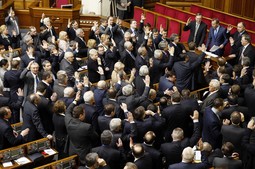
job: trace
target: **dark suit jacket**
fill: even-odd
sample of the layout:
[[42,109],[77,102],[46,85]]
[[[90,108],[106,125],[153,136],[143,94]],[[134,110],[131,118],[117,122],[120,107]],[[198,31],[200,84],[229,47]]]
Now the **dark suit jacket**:
[[87,57],[88,51],[85,40],[83,41],[78,37],[77,36],[74,40],[79,43],[78,44],[79,50],[78,48],[79,52],[78,53],[79,57]]
[[222,167],[226,167],[228,169],[242,169],[242,161],[240,160],[236,160],[230,157],[224,157],[222,158],[216,157],[213,162],[213,167],[218,168]]
[[173,104],[175,105],[171,105],[165,108],[162,113],[162,118],[163,116],[166,120],[165,137],[166,140],[168,141],[172,140],[170,139],[172,131],[176,128],[179,127],[183,129],[184,133],[187,131],[189,118],[190,118],[188,113],[187,115],[187,111],[186,113],[181,105],[182,104]]
[[179,163],[173,164],[168,167],[168,169],[206,169],[208,168],[206,164],[204,163],[187,163],[181,162]]
[[39,52],[36,52],[35,56],[34,54],[35,59],[30,59],[27,54],[24,54],[21,58],[20,68],[23,69],[27,67],[29,63],[30,62],[34,60],[35,62],[39,64],[40,67],[41,65],[41,55],[40,57]]
[[144,143],[143,144],[143,145],[145,152],[149,153],[149,154],[151,157],[153,162],[152,167],[154,169],[161,169],[162,167],[162,157],[160,151],[159,151],[155,148],[152,146],[148,145]]
[[232,125],[223,125],[221,129],[221,131],[223,138],[223,143],[230,142],[234,145],[235,149],[235,152],[238,152],[240,156],[241,154],[241,143],[243,135],[244,135],[245,129],[240,127],[240,126],[235,125],[231,124]]
[[152,168],[153,164],[152,166],[153,162],[151,156],[147,153],[145,153],[144,156],[135,161],[134,163],[137,167],[139,169],[154,169]]
[[146,57],[147,57],[146,55],[145,59],[143,58],[139,55],[138,55],[135,60],[135,64],[136,66],[135,67],[138,72],[140,68],[140,67],[144,65],[148,66],[148,61]]
[[[253,46],[251,45],[253,44],[249,44],[245,49],[243,53],[243,54],[245,57],[249,57],[250,59],[250,66],[253,67],[255,62],[255,51]],[[237,53],[236,62],[236,64],[241,64],[241,60],[240,58],[243,50],[243,46],[242,46],[240,47],[239,48],[239,49]]]
[[25,138],[27,142],[32,141],[39,139],[43,137],[46,137],[48,134],[45,130],[41,121],[41,119],[38,111],[38,107],[33,104],[29,101],[26,101],[24,105],[23,118],[23,124],[22,129],[30,128],[28,129],[30,129],[29,133]]
[[18,88],[22,88],[23,84],[23,82],[24,81],[20,80],[20,75],[22,71],[20,70],[11,70],[7,71],[4,75],[4,87],[9,88],[10,88],[10,97],[11,101],[17,101],[18,97],[16,91],[17,93]]
[[95,83],[99,81],[100,79],[100,74],[96,71],[98,71],[98,62],[93,60],[89,58],[88,61],[88,65],[87,63],[88,67],[88,76],[89,80],[91,83]]
[[12,147],[13,146],[15,146],[22,143],[23,141],[23,137],[19,134],[16,138],[13,133],[13,129],[8,121],[4,120],[5,119],[0,118],[0,127],[1,125],[0,132],[0,150],[1,150]]
[[255,89],[251,86],[253,85],[246,87],[245,91],[244,92],[244,97],[247,108],[248,106],[249,113],[252,117],[253,116],[255,115],[255,108],[254,104],[255,94]]
[[108,145],[101,145],[103,146],[96,147],[91,150],[91,152],[94,152],[98,154],[100,158],[102,158],[104,159],[111,169],[118,169],[123,168],[124,165],[122,155],[120,151],[115,149]]
[[90,151],[94,143],[97,141],[98,137],[97,133],[96,133],[91,125],[87,123],[85,123],[81,121],[77,118],[73,118],[71,113],[73,109],[75,106],[75,104],[71,103],[66,112],[65,121],[65,123],[70,140],[69,151],[69,155],[78,154],[80,161],[84,163],[84,158]]
[[220,98],[220,92],[218,91],[214,93],[210,95],[209,96],[209,91],[208,94],[205,95],[205,98],[202,98],[203,102],[201,107],[201,111],[204,112],[206,107],[212,106],[213,104],[214,99],[218,98],[219,96]]
[[85,122],[87,123],[92,125],[92,127],[96,130],[94,131],[99,131],[98,124],[98,119],[97,121],[99,114],[97,111],[95,106],[94,105],[86,104],[87,103],[79,105],[82,106],[84,108],[85,112],[85,117],[86,115]]
[[70,40],[71,42],[71,40],[75,40],[76,36],[76,32],[72,27],[68,28],[67,26],[66,31]]
[[[165,156],[166,158],[166,166],[176,163],[181,162],[181,156],[183,149],[187,147],[187,146],[191,146],[192,147],[196,144],[200,137],[200,124],[198,123],[194,123],[193,134],[191,138],[187,138],[187,137],[179,141],[176,141],[164,143],[161,145],[160,150],[164,158]],[[170,137],[170,136],[171,135],[167,136]]]
[[229,40],[229,37],[232,37],[234,39],[234,43],[232,47],[231,45],[231,54],[236,54],[238,49],[241,47],[242,47],[241,41],[242,35],[247,34],[249,33],[245,31],[240,34],[237,30],[234,34],[230,34],[230,32],[227,32],[227,36]]
[[135,58],[136,58],[134,53],[131,54],[133,54],[133,58],[126,50],[123,52],[122,58],[121,56],[121,61],[125,66],[125,68],[124,69],[127,74],[130,74],[131,70],[136,67],[135,62]]
[[68,78],[68,84],[69,86],[73,86],[75,81],[74,77],[72,76],[74,76],[74,72],[76,71],[74,66],[73,63],[68,62],[66,59],[62,59],[62,61],[60,63],[60,70],[62,70],[66,71]]
[[213,148],[213,149],[220,148],[221,148],[222,140],[222,136],[221,131],[222,123],[215,114],[212,110],[213,109],[209,107],[205,110],[203,118],[203,123],[202,138],[203,142],[207,142],[211,144]]
[[176,86],[180,92],[181,91],[184,89],[191,89],[192,85],[191,81],[192,79],[194,69],[199,66],[204,58],[205,54],[204,52],[196,61],[192,63],[188,61],[188,62],[181,61],[177,62],[175,62],[173,68],[173,72],[175,72],[176,76]]
[[101,133],[105,130],[110,130],[109,123],[110,125],[110,121],[114,118],[107,116],[103,115],[105,116],[99,116],[98,119],[98,125]]
[[[204,42],[206,36],[207,30],[207,25],[202,21],[200,24],[200,25],[197,31],[195,40],[196,46],[201,46]],[[186,31],[190,30],[190,34],[188,39],[188,43],[194,40],[194,38],[196,27],[196,21],[192,21],[192,22],[189,23],[191,24],[186,25],[186,23],[183,29],[185,31]]]
[[[214,29],[211,27],[209,31],[208,39],[207,40],[206,46],[209,50],[213,45],[219,46],[223,44],[224,46],[226,45],[228,41],[226,33],[226,28],[225,28],[221,26],[220,26],[218,30],[216,38],[214,35]],[[224,51],[224,47],[223,49],[219,49],[212,53],[215,53],[216,55],[223,56]]]

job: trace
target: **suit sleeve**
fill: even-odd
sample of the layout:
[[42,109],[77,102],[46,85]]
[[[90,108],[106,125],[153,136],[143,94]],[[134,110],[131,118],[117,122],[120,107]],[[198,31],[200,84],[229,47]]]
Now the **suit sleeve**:
[[43,137],[47,137],[48,134],[45,130],[41,122],[41,120],[38,113],[38,110],[37,110],[33,112],[32,113],[32,119],[33,123],[35,126],[37,130]]
[[254,144],[250,144],[250,136],[252,132],[252,130],[248,129],[247,128],[242,139],[242,147],[246,148],[245,149],[245,150],[254,155],[255,153],[255,148]]
[[190,142],[189,146],[193,147],[198,141],[200,137],[200,123],[199,122],[195,122],[194,125],[193,134],[191,138],[190,137]]
[[223,45],[225,46],[228,42],[227,33],[226,35],[226,30],[225,27],[223,32],[224,40]]
[[198,45],[199,46],[201,46],[204,42],[206,36],[207,30],[207,25],[205,24],[204,28],[202,30],[202,36]]
[[23,139],[24,138],[20,135],[17,136],[19,137],[15,137],[13,133],[13,131],[11,127],[7,127],[9,128],[5,131],[4,136],[8,141],[11,145],[15,146],[22,143]]

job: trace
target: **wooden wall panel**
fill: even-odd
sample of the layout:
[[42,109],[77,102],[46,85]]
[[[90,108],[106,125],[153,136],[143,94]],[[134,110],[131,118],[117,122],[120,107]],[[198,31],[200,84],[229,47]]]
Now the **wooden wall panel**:
[[238,15],[242,15],[242,0],[231,0],[230,11],[232,14]]
[[224,9],[225,1],[219,0],[214,0],[214,9],[222,11],[224,11]]
[[244,4],[242,9],[243,13],[242,13],[244,17],[250,18],[253,19],[255,18],[254,15],[255,1],[253,0],[244,0],[243,4]]

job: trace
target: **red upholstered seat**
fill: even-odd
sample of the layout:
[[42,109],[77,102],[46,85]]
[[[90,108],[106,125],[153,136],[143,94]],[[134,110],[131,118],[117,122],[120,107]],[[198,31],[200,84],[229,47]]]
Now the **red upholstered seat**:
[[228,23],[232,25],[237,25],[238,21],[238,18],[234,17],[235,16],[225,15],[225,19],[226,23]]
[[167,18],[166,18],[162,16],[158,16],[156,22],[156,27],[159,31],[160,27],[161,23],[163,28],[167,28]]
[[203,8],[201,10],[201,14],[206,17],[211,18],[215,17],[214,16],[212,13],[214,12],[209,9]]
[[154,25],[155,26],[154,22],[155,24],[155,14],[151,12],[146,12],[146,19],[145,23],[149,23],[153,29]]
[[220,22],[226,22],[225,19],[225,14],[219,13],[221,12],[215,12],[214,10],[213,15],[213,17],[216,18],[218,18]]
[[172,33],[176,33],[179,34],[180,30],[180,23],[176,21],[172,20],[169,21],[168,31],[168,35],[169,37]]
[[182,31],[181,36],[181,37],[180,41],[183,42],[188,42],[189,34],[190,34],[190,30],[186,31]]
[[167,10],[166,7],[160,4],[156,3],[155,6],[154,11],[161,14],[165,14],[166,10]]
[[211,26],[211,20],[206,18],[204,18],[201,20],[207,24],[207,25],[208,30]]
[[139,23],[141,19],[141,14],[143,13],[143,9],[136,7],[134,9],[134,20],[135,20]]
[[191,5],[190,12],[197,14],[195,13],[201,13],[201,8],[195,5]]
[[170,17],[175,18],[176,14],[176,10],[172,8],[168,8],[165,12],[165,15]]
[[176,11],[176,17],[175,18],[182,21],[186,22],[189,17],[189,14],[186,13],[181,11]]
[[251,37],[251,43],[254,44],[255,44],[255,33],[252,33],[248,32]]

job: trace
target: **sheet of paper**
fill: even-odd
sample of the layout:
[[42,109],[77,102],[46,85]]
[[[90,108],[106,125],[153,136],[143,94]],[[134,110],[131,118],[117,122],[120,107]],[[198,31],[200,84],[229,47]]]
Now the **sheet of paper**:
[[214,52],[219,49],[219,46],[214,45],[213,47],[212,45],[212,49],[211,47],[210,52]]
[[53,155],[57,153],[52,149],[46,149],[43,151],[49,155]]
[[215,58],[219,56],[210,52],[205,52],[206,55],[211,57],[215,57]]
[[14,161],[16,162],[20,165],[26,164],[31,162],[30,161],[29,159],[25,157],[22,157]]
[[201,151],[195,151],[195,161],[201,161]]
[[3,167],[9,167],[13,166],[12,162],[5,162],[1,165],[3,165]]

